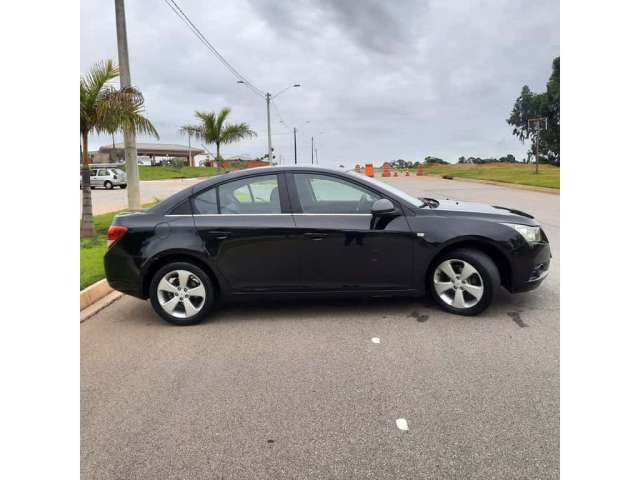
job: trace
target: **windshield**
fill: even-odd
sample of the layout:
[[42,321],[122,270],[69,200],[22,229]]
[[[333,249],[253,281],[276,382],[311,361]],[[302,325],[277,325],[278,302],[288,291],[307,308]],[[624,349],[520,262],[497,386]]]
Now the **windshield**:
[[111,170],[112,172],[113,173],[117,175],[123,175],[125,172],[122,170],[118,168],[116,168]]
[[351,171],[347,172],[347,173],[374,185],[381,189],[385,190],[406,201],[412,205],[416,207],[420,207],[424,205],[423,201],[417,198],[412,196],[401,190],[387,183],[382,182],[373,178]]

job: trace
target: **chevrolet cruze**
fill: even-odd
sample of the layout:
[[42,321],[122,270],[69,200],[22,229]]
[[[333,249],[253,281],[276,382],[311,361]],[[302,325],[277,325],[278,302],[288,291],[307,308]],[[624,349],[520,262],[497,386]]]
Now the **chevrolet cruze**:
[[443,310],[460,315],[475,315],[486,309],[501,286],[513,293],[536,289],[548,274],[551,253],[546,235],[531,215],[505,207],[430,198],[416,198],[392,186],[356,173],[307,166],[303,167],[264,167],[239,171],[214,177],[181,191],[146,211],[118,214],[108,231],[109,247],[104,259],[107,280],[114,289],[149,301],[154,309],[166,321],[179,325],[198,324],[220,301],[282,297],[430,295]]

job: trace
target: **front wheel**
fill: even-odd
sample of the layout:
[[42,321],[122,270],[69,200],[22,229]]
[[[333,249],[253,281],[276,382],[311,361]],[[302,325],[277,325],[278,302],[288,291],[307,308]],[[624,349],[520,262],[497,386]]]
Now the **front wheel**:
[[197,266],[187,262],[174,262],[164,266],[155,273],[151,281],[149,294],[151,303],[156,313],[165,320],[173,324],[183,326],[196,324],[202,321],[215,303],[215,292],[212,282],[207,273]]
[[126,189],[127,185],[128,184],[123,184],[119,186],[121,187],[120,188],[122,189]]
[[434,262],[434,266],[430,271],[428,278],[431,293],[433,298],[444,311],[461,315],[475,315],[481,313],[492,303],[494,295],[500,284],[500,275],[495,263],[485,254],[475,249],[459,249],[447,253]]

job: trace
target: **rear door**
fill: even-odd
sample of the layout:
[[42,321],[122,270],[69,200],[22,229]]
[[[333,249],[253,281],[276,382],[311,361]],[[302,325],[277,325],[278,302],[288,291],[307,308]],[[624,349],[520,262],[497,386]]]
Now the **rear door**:
[[212,266],[222,277],[234,294],[270,291],[288,291],[297,287],[298,262],[294,252],[294,223],[290,208],[283,174],[267,174],[249,176],[226,182],[192,197],[195,225],[206,247]]
[[94,178],[94,185],[97,186],[104,186],[104,182],[107,180],[111,180],[110,176],[107,169],[103,168],[101,168],[97,170],[97,174]]
[[[411,289],[412,284],[414,236],[403,214],[387,221],[372,223],[371,207],[376,200],[383,198],[383,194],[338,175],[325,173],[288,173],[288,187],[293,196],[292,200],[300,257],[300,283],[303,288],[313,290],[357,291],[362,290],[391,291]],[[389,199],[399,207],[394,199]]]
[[99,183],[97,179],[98,171],[97,169],[92,169],[90,173],[90,184],[91,186],[95,186],[99,185]]

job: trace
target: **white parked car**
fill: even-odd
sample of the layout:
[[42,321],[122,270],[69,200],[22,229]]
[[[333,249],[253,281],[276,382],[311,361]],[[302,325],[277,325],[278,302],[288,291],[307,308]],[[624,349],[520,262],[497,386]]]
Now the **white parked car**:
[[[102,187],[106,189],[111,189],[117,186],[124,190],[127,186],[127,176],[125,172],[118,168],[92,168],[90,172],[90,184],[91,188]],[[82,188],[82,175],[80,175],[80,188]]]

